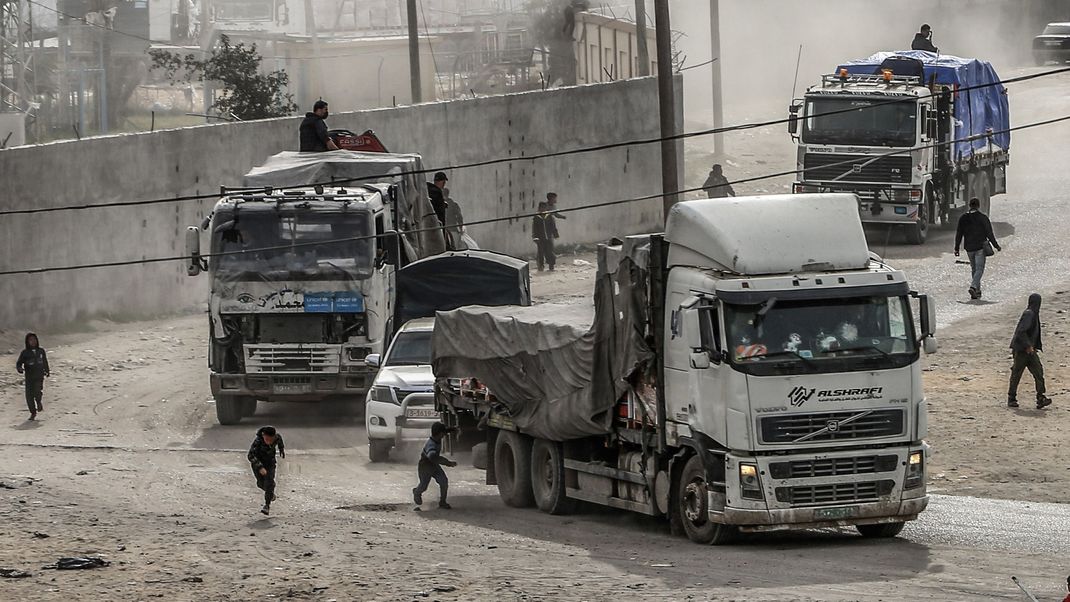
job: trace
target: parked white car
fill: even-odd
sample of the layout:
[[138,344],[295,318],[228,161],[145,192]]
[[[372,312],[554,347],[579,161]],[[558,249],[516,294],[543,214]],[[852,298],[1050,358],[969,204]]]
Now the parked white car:
[[435,318],[422,318],[409,321],[398,330],[384,358],[375,353],[366,357],[366,364],[380,368],[366,397],[366,425],[369,444],[369,455],[372,462],[388,461],[390,449],[408,441],[423,441],[428,438],[431,424],[440,419],[434,405],[434,377],[430,363],[431,353],[431,337]]

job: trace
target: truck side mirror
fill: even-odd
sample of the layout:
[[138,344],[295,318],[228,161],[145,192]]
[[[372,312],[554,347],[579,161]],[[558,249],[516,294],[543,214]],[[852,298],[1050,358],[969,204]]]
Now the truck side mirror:
[[187,273],[190,276],[196,276],[205,269],[204,260],[201,256],[200,249],[200,229],[195,226],[188,226],[186,233],[186,255],[188,256]]
[[931,300],[928,295],[919,295],[921,330],[921,334],[923,338],[927,337],[931,337],[935,335],[936,320],[935,305]]
[[398,266],[400,262],[400,241],[398,232],[391,230],[378,237],[376,242],[376,246],[383,251],[382,263],[386,265]]
[[789,108],[789,115],[787,125],[789,134],[793,137],[796,137],[798,132],[799,112],[802,106],[801,104],[792,104]]
[[931,355],[937,353],[938,349],[938,344],[936,338],[932,336],[928,336],[923,339],[923,350],[927,355]]

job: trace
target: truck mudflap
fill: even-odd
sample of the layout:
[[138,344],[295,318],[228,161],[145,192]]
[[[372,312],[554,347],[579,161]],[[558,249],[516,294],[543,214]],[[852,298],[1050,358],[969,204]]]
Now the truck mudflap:
[[[851,505],[764,510],[726,507],[724,512],[710,511],[710,521],[737,526],[743,532],[762,532],[805,529],[892,523],[914,520],[928,505],[928,495],[904,499],[900,501],[878,502]],[[710,507],[714,507],[714,500],[711,492]],[[840,514],[844,518],[833,518]]]

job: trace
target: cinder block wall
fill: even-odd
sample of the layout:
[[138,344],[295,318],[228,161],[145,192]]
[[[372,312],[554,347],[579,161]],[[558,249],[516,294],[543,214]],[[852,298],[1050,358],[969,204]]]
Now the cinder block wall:
[[[427,168],[443,168],[449,173],[451,194],[462,206],[467,221],[503,217],[533,210],[548,190],[557,191],[561,208],[660,192],[660,157],[657,143],[539,160],[522,158],[548,152],[659,136],[656,79],[646,78],[611,83],[332,115],[329,126],[360,131],[372,128],[392,151],[421,153]],[[10,209],[161,198],[211,193],[221,185],[240,185],[243,174],[278,151],[296,149],[298,117],[242,123],[210,125],[149,133],[129,134],[0,150],[0,207]],[[115,208],[0,217],[0,270],[33,268],[175,256],[183,254],[185,226],[199,223],[216,201],[211,199]],[[180,261],[133,266],[0,277],[0,327],[52,329],[95,317],[135,319],[197,308],[206,298],[206,277],[188,278]],[[657,199],[570,214],[560,225],[562,243],[596,243],[618,235],[659,229],[662,203]],[[470,228],[473,236],[485,248],[518,255],[533,253],[529,218]],[[460,170],[445,167],[500,157],[517,157],[519,161]]]

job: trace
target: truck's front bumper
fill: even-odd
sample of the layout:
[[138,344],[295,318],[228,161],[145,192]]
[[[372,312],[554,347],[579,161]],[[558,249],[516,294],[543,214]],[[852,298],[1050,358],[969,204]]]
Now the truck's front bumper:
[[831,519],[820,516],[820,511],[826,511],[834,508],[799,508],[768,510],[755,510],[726,507],[725,512],[717,517],[718,522],[740,525],[740,530],[751,532],[837,527],[910,521],[916,519],[918,514],[926,508],[929,496],[924,495],[920,497],[894,501],[860,504],[852,506],[852,517],[842,519]]
[[362,401],[375,375],[373,370],[338,373],[282,373],[226,374],[212,373],[210,377],[211,388],[213,396],[227,396],[250,397],[266,401],[320,401],[330,398],[358,398]]

